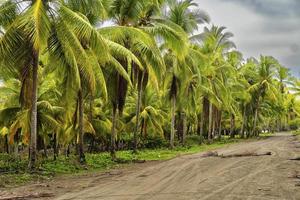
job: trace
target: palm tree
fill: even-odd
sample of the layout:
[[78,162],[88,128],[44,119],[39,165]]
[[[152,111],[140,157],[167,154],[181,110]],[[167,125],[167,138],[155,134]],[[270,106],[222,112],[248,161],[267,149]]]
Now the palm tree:
[[[169,93],[171,105],[171,124],[170,143],[170,147],[173,148],[174,144],[175,126],[175,122],[176,104],[178,97],[178,93],[181,81],[182,83],[187,71],[189,71],[187,63],[186,56],[190,48],[191,51],[193,46],[189,46],[189,41],[186,41],[187,45],[186,54],[180,53],[182,54],[177,54],[171,50],[169,52],[165,57],[168,64],[173,67],[170,70],[170,78],[169,86],[170,88]],[[174,23],[182,29],[186,34],[192,38],[192,34],[198,29],[199,24],[204,23],[209,21],[209,17],[204,13],[197,10],[192,10],[193,7],[199,6],[191,0],[181,1],[169,2],[169,11],[167,12],[165,17],[169,20]]]
[[216,88],[224,88],[225,79],[225,73],[228,68],[224,59],[224,55],[230,50],[235,47],[234,43],[229,39],[234,35],[230,32],[224,32],[225,27],[218,27],[213,25],[209,30],[206,26],[204,29],[204,32],[199,36],[202,40],[203,45],[202,49],[202,53],[207,56],[207,60],[201,70],[203,75],[202,81],[201,85],[205,85],[201,87],[203,91],[203,103],[202,101],[203,108],[203,112],[201,118],[201,131],[204,131],[204,122],[205,118],[208,118],[208,138],[212,140],[213,116],[213,102],[217,106],[222,102],[218,93],[218,91],[224,91],[224,89],[219,90]]
[[259,110],[263,99],[267,96],[266,95],[275,97],[275,93],[276,89],[273,84],[273,78],[275,74],[275,65],[276,63],[273,57],[261,56],[259,64],[257,66],[256,73],[257,73],[256,77],[253,77],[255,83],[249,88],[249,91],[253,93],[252,94],[255,100],[254,107],[254,120],[251,135],[257,135],[258,132],[257,127],[257,123],[259,114]]
[[164,133],[163,128],[166,123],[168,116],[166,112],[163,108],[161,98],[155,89],[152,88],[152,85],[148,85],[144,91],[141,101],[141,112],[139,116],[137,116],[135,110],[136,110],[136,106],[135,102],[138,92],[134,91],[134,90],[129,93],[127,106],[125,111],[126,115],[126,130],[131,132],[135,127],[136,117],[140,117],[141,125],[139,130],[143,139],[147,139],[148,134],[158,135],[164,138]]
[[[175,41],[180,44],[184,44],[180,36],[174,28],[174,27],[178,28],[177,26],[161,18],[154,18],[155,14],[157,13],[162,2],[158,1],[137,1],[133,0],[124,2],[124,1],[115,0],[112,4],[112,16],[114,20],[119,27],[112,27],[110,33],[115,36],[118,33],[123,35],[122,40],[122,44],[131,50],[140,60],[144,68],[133,65],[131,75],[131,80],[136,86],[138,93],[136,104],[136,121],[134,133],[134,152],[136,152],[138,140],[137,135],[138,134],[140,109],[142,94],[149,80],[158,88],[158,82],[163,76],[165,70],[165,66],[154,37],[161,37],[167,44],[174,46]],[[124,67],[127,71],[126,63]],[[122,95],[126,96],[126,92]]]
[[[47,11],[50,8],[45,4],[49,3],[41,0],[33,1],[29,1],[27,7],[20,6],[18,1],[10,0],[1,5],[1,9],[0,18],[4,21],[4,25],[9,24],[9,27],[4,35],[1,39],[0,46],[0,56],[4,59],[7,66],[11,68],[18,67],[25,65],[22,69],[28,71],[23,79],[31,77],[32,82],[31,105],[31,119],[30,150],[29,168],[35,168],[36,154],[37,126],[37,86],[38,82],[37,75],[39,64],[39,58],[41,50],[45,47],[50,30],[51,23]],[[18,52],[14,51],[18,49],[20,50]],[[12,14],[13,18],[9,15]]]
[[[2,108],[0,111],[0,117],[1,127],[8,127],[8,134],[11,143],[14,143],[14,138],[22,138],[22,142],[25,144],[28,144],[30,136],[30,108],[25,109],[19,104],[18,99],[20,89],[22,84],[19,80],[15,79],[10,79],[4,83],[1,89],[2,94],[6,96],[2,101]],[[55,119],[55,115],[61,115],[64,110],[62,107],[52,105],[56,103],[59,95],[56,91],[55,88],[56,85],[53,83],[53,79],[44,79],[39,90],[38,94],[37,109],[38,107],[37,117],[38,115],[37,127],[39,135],[43,139],[45,148],[46,143],[46,139],[47,135],[42,134],[47,132],[57,130],[61,126],[58,120]],[[18,148],[18,141],[15,143]],[[46,150],[45,153],[46,156]]]
[[[32,119],[31,120],[31,135],[29,168],[34,168],[36,157],[36,151],[37,101],[37,71],[40,60],[41,53],[45,51],[49,54],[49,59],[60,66],[66,66],[66,71],[72,74],[72,78],[67,78],[63,80],[68,86],[69,91],[74,92],[70,96],[77,94],[79,100],[78,107],[80,107],[80,113],[83,113],[82,99],[82,83],[84,78],[87,82],[91,92],[95,89],[95,81],[89,72],[92,72],[93,67],[89,62],[92,55],[96,56],[96,60],[101,58],[101,62],[110,60],[109,52],[113,47],[117,48],[117,52],[129,55],[128,51],[121,47],[104,39],[96,30],[85,17],[70,9],[75,2],[69,0],[67,4],[60,1],[47,1],[37,0],[28,2],[28,7],[20,6],[18,1],[12,0],[7,3],[3,4],[0,15],[5,19],[4,22],[10,22],[10,25],[0,43],[0,54],[4,59],[6,65],[12,69],[17,67],[23,76],[23,80],[27,80],[31,77],[32,81],[31,110]],[[82,114],[80,114],[79,119],[80,128],[79,129],[80,140],[82,140]],[[97,77],[102,80],[101,88],[105,95],[104,77]],[[19,13],[13,21],[10,16],[12,12]],[[82,149],[82,144],[79,148]]]

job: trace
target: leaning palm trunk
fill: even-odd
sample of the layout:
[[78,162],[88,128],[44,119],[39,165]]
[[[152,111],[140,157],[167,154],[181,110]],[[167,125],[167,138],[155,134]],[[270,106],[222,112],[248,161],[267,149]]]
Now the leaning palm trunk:
[[175,128],[175,117],[176,101],[176,96],[174,95],[172,95],[171,102],[171,127],[170,142],[170,148],[174,148],[174,144]]
[[78,94],[79,118],[79,135],[78,140],[79,138],[78,145],[78,151],[79,159],[80,163],[84,163],[86,162],[84,152],[83,141],[84,137],[83,126],[83,115],[84,111],[83,104],[83,97],[82,90],[80,90]]
[[111,145],[110,149],[111,153],[111,158],[112,160],[116,160],[116,148],[115,150],[116,146],[115,140],[116,138],[116,129],[117,113],[117,108],[113,108],[112,119],[112,124],[111,139]]
[[31,119],[31,131],[30,138],[29,157],[29,162],[28,167],[31,171],[32,170],[36,167],[37,147],[37,86],[38,82],[37,84],[39,59],[39,54],[37,51],[33,51],[33,55],[32,82],[32,90]]

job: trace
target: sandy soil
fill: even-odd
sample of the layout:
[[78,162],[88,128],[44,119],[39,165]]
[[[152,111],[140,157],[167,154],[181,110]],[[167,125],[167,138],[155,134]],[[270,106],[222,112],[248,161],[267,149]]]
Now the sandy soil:
[[[122,169],[100,174],[93,174],[77,177],[60,177],[50,182],[46,183],[24,186],[13,190],[0,192],[0,200],[10,196],[17,195],[25,196],[34,194],[46,197],[39,197],[39,199],[74,200],[146,200],[193,200],[195,199],[224,200],[300,200],[300,161],[290,159],[296,158],[300,156],[300,142],[296,141],[296,138],[287,133],[282,133],[268,139],[252,142],[235,144],[228,147],[217,150],[218,154],[226,156],[237,154],[245,154],[253,153],[259,155],[269,151],[273,155],[256,156],[228,157],[224,158],[218,157],[205,157],[206,153],[183,156],[168,161],[160,162],[149,162],[141,164],[137,164]],[[28,196],[27,200],[35,196]]]

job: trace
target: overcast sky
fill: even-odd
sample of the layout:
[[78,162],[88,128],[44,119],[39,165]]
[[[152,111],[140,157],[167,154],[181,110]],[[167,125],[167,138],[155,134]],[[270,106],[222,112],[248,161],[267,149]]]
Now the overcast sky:
[[300,0],[195,0],[199,5],[199,7],[207,12],[211,18],[213,24],[220,26],[224,26],[235,35],[233,40],[236,44],[238,49],[242,52],[245,58],[252,56],[257,57],[261,54],[266,55],[271,55],[278,59],[283,65],[291,69],[294,75],[300,76]]

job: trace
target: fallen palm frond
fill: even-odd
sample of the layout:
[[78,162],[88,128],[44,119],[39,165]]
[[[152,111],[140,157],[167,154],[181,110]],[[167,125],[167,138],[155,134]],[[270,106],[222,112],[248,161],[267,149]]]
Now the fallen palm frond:
[[246,157],[261,156],[272,155],[272,153],[270,152],[259,153],[251,152],[236,153],[232,154],[225,155],[221,154],[217,154],[219,153],[215,151],[210,151],[202,155],[202,157],[216,157],[225,158],[242,157]]
[[224,158],[240,157],[248,157],[257,156],[261,156],[272,155],[272,153],[270,152],[259,153],[249,152],[245,152],[243,153],[238,153],[227,155],[219,155],[219,157]]

